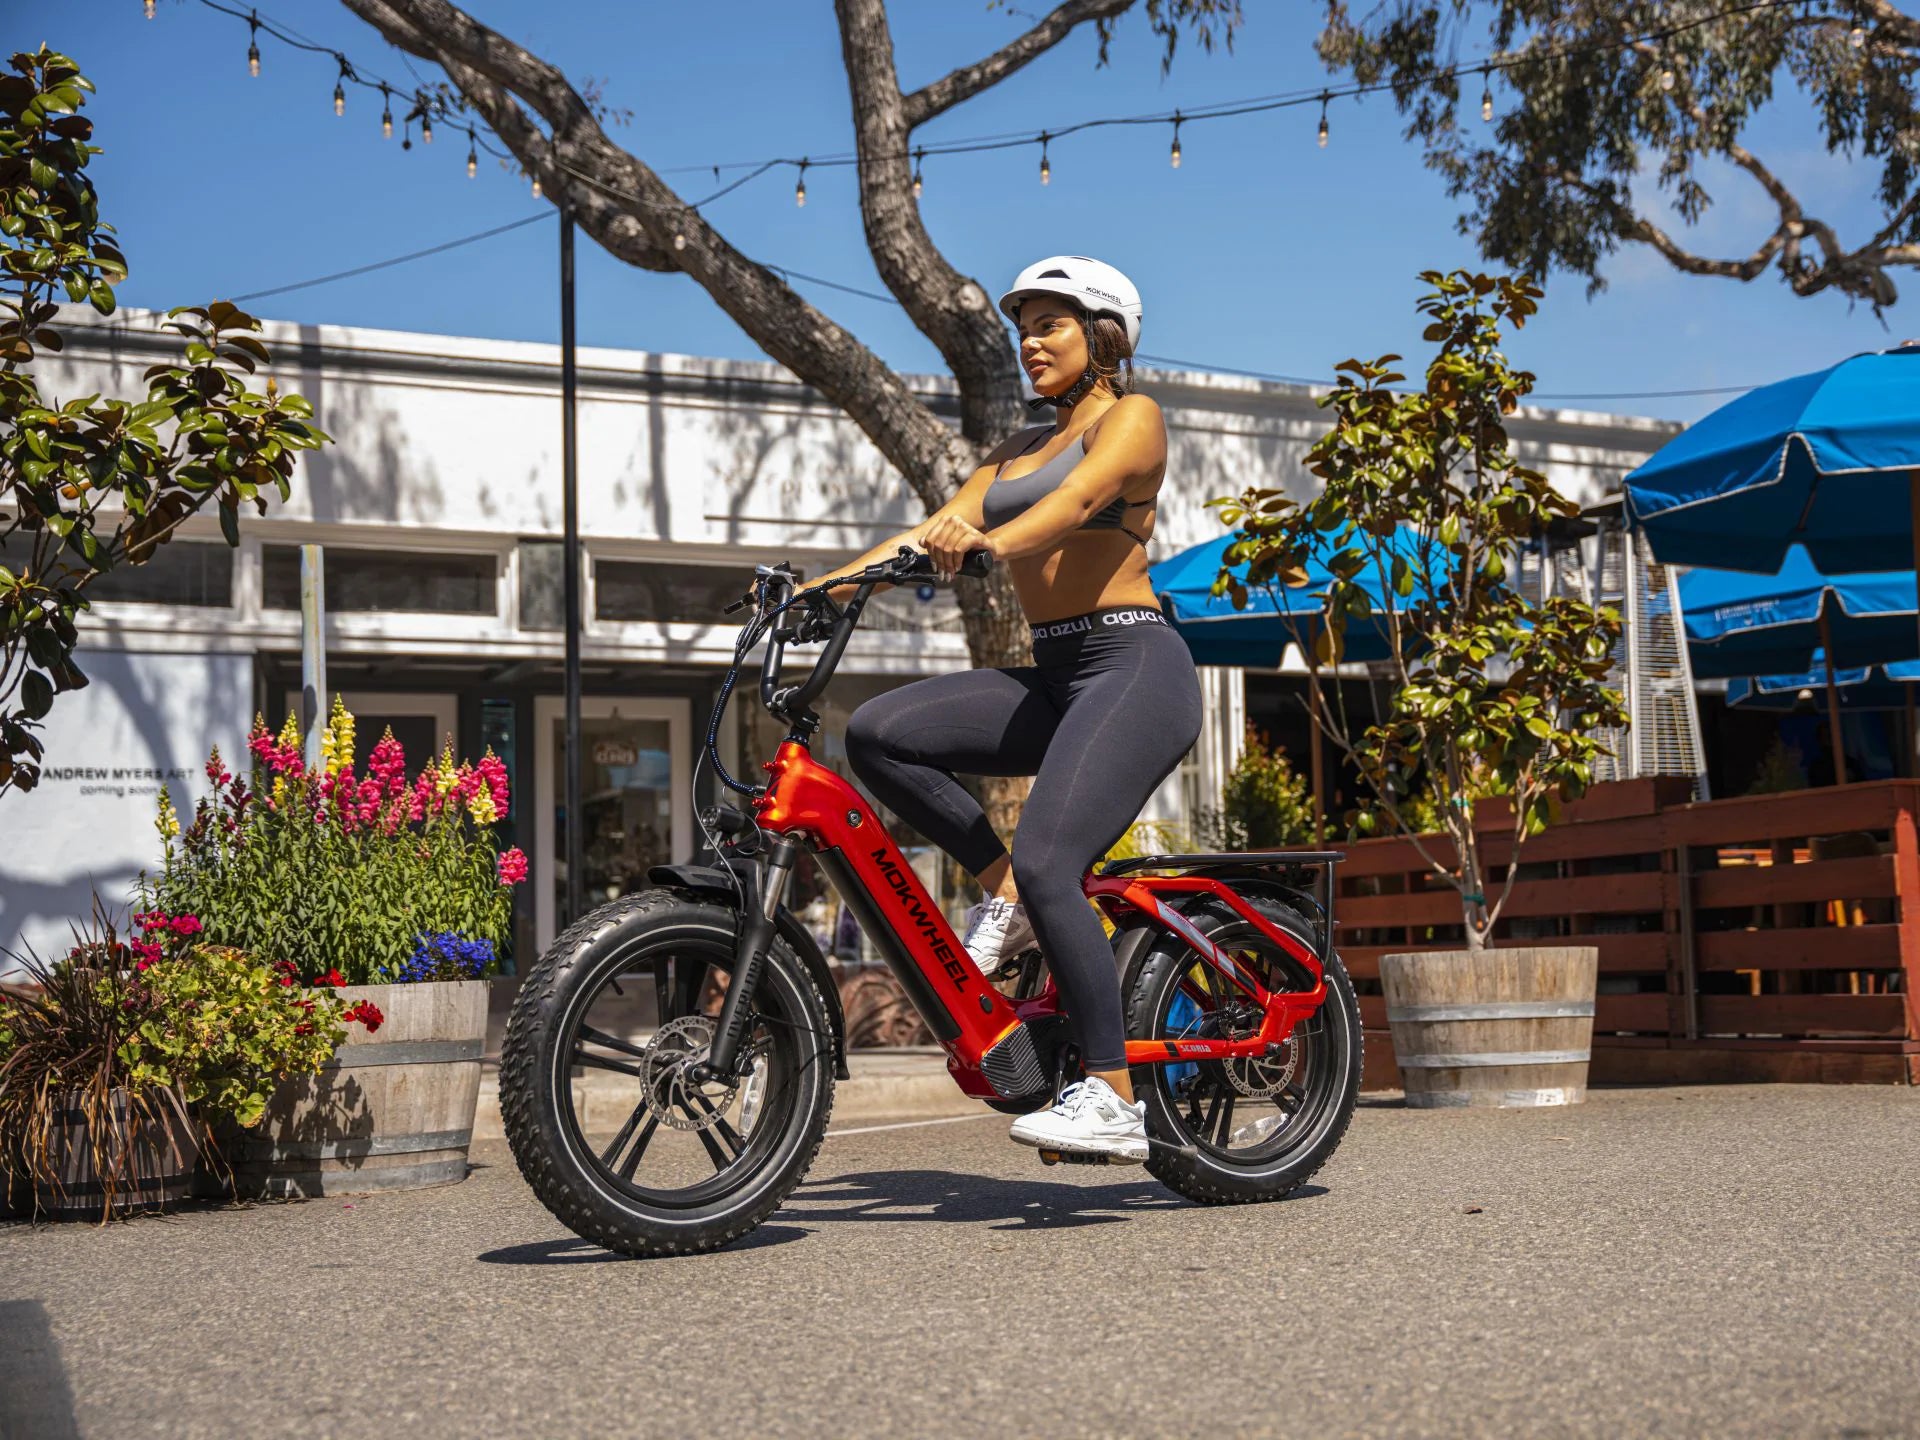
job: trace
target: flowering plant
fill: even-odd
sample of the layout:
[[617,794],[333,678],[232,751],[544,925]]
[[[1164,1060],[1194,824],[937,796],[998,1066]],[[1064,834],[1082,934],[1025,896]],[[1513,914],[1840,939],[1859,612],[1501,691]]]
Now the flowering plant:
[[467,939],[451,932],[420,935],[413,954],[400,972],[390,977],[396,983],[477,979],[491,973],[495,964],[495,947],[490,939]]
[[277,735],[257,719],[249,741],[250,775],[228,772],[216,748],[205,767],[213,789],[184,827],[164,789],[156,818],[165,853],[159,874],[143,876],[142,892],[149,911],[197,916],[208,943],[238,948],[301,977],[329,977],[328,983],[385,983],[405,977],[423,937],[449,934],[489,945],[489,956],[509,935],[512,885],[526,877],[526,858],[517,850],[497,851],[493,826],[506,813],[509,797],[505,765],[490,751],[476,763],[457,763],[449,746],[409,780],[405,755],[390,731],[372,748],[364,776],[356,772],[354,719],[337,697],[321,738],[321,765],[305,764],[300,729],[291,718]]

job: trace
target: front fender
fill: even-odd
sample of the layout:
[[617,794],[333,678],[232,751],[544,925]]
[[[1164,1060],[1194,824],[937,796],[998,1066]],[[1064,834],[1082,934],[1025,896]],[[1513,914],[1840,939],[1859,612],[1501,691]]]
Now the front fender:
[[[783,906],[776,915],[775,930],[805,965],[826,1000],[832,1030],[835,1075],[838,1080],[850,1079],[846,1058],[846,1025],[839,993],[831,968],[810,932]],[[740,895],[728,871],[719,867],[688,864],[650,866],[647,880],[658,887],[679,889],[737,904]],[[755,894],[757,875],[751,861],[732,861],[749,898]]]

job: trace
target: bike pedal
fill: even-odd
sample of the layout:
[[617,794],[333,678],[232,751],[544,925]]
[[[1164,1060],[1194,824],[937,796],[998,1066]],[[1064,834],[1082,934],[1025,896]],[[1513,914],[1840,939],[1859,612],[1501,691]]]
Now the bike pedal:
[[1045,1149],[1040,1149],[1038,1153],[1042,1163],[1049,1166],[1061,1163],[1087,1165],[1107,1165],[1111,1163],[1110,1157],[1104,1154],[1093,1154]]

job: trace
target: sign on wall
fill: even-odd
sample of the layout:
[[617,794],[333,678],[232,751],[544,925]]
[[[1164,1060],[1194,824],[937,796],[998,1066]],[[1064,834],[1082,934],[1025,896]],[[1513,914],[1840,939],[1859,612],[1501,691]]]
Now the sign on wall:
[[18,967],[13,955],[28,947],[45,959],[65,952],[75,928],[89,917],[95,892],[122,926],[138,872],[156,866],[160,852],[154,821],[158,792],[164,782],[185,817],[210,789],[203,767],[209,748],[217,743],[229,769],[243,770],[252,694],[250,655],[142,653],[83,648],[78,658],[91,683],[84,689],[59,696],[42,732],[47,751],[38,787],[0,796],[0,974]]

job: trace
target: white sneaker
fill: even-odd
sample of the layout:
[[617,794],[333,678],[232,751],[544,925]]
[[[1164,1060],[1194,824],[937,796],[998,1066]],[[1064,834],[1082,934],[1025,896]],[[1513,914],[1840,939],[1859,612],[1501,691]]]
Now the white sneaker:
[[963,941],[964,948],[984,975],[991,977],[1005,964],[1036,944],[1035,934],[1023,905],[993,896],[977,907]]
[[1113,1160],[1131,1163],[1145,1162],[1149,1147],[1144,1123],[1145,1101],[1127,1103],[1103,1080],[1093,1077],[1067,1086],[1052,1108],[1019,1118],[1010,1129],[1013,1141],[1042,1149],[1084,1154],[1102,1154]]

